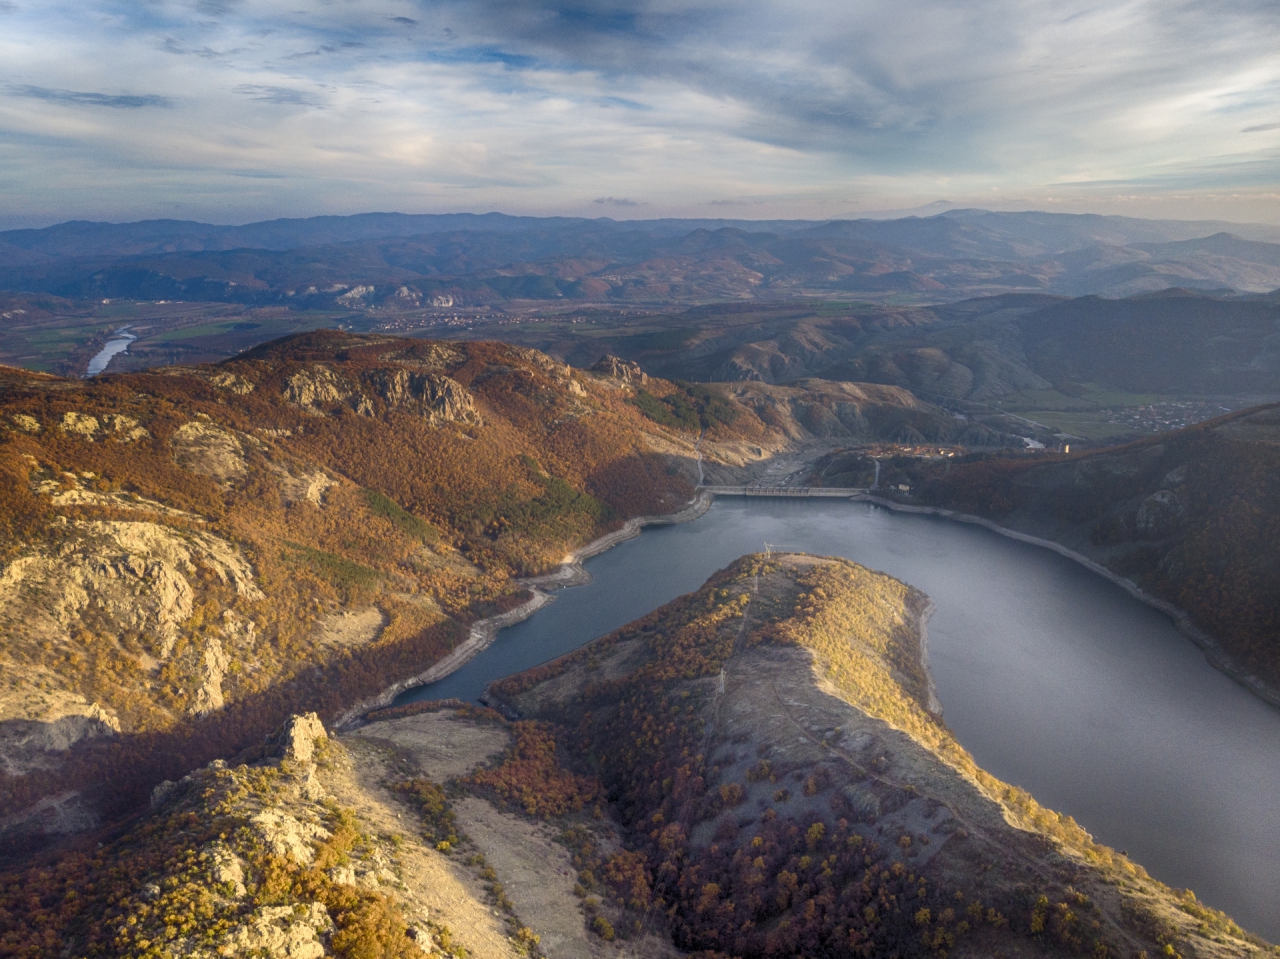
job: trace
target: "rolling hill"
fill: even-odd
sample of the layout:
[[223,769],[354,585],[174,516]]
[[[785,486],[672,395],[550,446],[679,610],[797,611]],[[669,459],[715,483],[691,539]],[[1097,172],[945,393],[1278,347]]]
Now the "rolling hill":
[[[954,462],[897,459],[884,462],[883,483],[912,485],[911,504],[942,507],[991,519],[1001,526],[1056,542],[1099,563],[1189,615],[1212,661],[1258,691],[1280,701],[1280,625],[1277,621],[1280,572],[1277,552],[1280,493],[1275,477],[1280,469],[1280,408],[1268,404],[1122,446],[1077,454],[1029,459],[982,457]],[[816,470],[833,472],[828,461]]]
[[737,481],[794,442],[890,440],[907,430],[947,437],[957,431],[953,417],[897,388],[836,384],[750,390],[672,384],[618,359],[590,371],[575,370],[532,350],[493,343],[423,341],[327,331],[266,344],[218,366],[169,367],[84,381],[0,367],[0,660],[0,831],[13,835],[77,830],[136,802],[156,782],[254,740],[302,705],[329,718],[428,666],[465,640],[472,622],[530,599],[518,577],[546,571],[571,551],[637,517],[679,511],[693,497],[700,455],[707,473]]
[[478,959],[716,956],[759,957],[781,955],[1266,957],[1277,951],[1194,897],[1163,886],[1125,856],[1095,842],[1079,826],[979,768],[932,713],[920,645],[924,595],[844,560],[784,554],[744,557],[691,593],[560,660],[493,685],[488,696],[508,714],[445,702],[378,710],[335,738],[312,713],[291,717],[260,745],[157,787],[148,810],[92,846],[3,876],[0,886],[0,942],[10,955],[172,956],[276,955],[357,959],[445,955]]

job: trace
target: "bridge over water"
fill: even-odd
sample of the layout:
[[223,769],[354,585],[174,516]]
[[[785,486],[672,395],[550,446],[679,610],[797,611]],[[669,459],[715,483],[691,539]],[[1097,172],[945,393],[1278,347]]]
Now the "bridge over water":
[[802,498],[820,497],[825,498],[848,498],[870,491],[865,488],[790,487],[780,486],[704,486],[700,488],[717,496],[746,496]]

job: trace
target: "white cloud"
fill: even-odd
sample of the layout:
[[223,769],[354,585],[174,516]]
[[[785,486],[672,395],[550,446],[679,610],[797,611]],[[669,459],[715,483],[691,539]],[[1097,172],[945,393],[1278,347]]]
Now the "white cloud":
[[712,203],[752,216],[813,216],[950,198],[1099,209],[1136,204],[1169,215],[1219,202],[1251,219],[1280,219],[1273,196],[1280,185],[1280,27],[1268,3],[1173,0],[1044,3],[1039,0],[918,0],[906,3],[635,0],[609,3],[350,0],[345,3],[213,0],[54,0],[40,5],[7,3],[0,45],[0,201],[13,218],[189,216],[223,221],[372,209],[600,213],[599,201],[645,204],[644,215],[695,214]]

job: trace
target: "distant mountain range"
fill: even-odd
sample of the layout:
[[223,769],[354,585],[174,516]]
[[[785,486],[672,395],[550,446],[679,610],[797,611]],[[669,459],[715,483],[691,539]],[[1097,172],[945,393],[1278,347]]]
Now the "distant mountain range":
[[167,219],[119,225],[74,221],[43,229],[0,232],[0,289],[82,298],[182,299],[318,307],[332,304],[405,310],[435,304],[461,307],[562,300],[663,304],[814,295],[878,299],[906,293],[918,300],[946,301],[1009,292],[1120,296],[1177,287],[1263,293],[1280,287],[1280,227],[1062,214],[951,210],[935,216],[824,221],[638,220],[516,217],[498,213],[426,215],[376,213],[222,226]]
[[[554,354],[577,366],[589,366],[605,351],[636,362],[655,375],[698,381],[750,381],[785,385],[809,378],[899,386],[927,399],[992,403],[1025,391],[1065,391],[1054,402],[1070,404],[1086,384],[1124,392],[1170,396],[1280,396],[1280,296],[1228,296],[1172,289],[1118,299],[1012,294],[930,306],[777,302],[710,305],[640,317],[619,316],[600,310],[584,310],[561,321],[506,325],[500,319],[477,323],[465,332],[469,338],[502,338]],[[577,317],[592,325],[585,336]]]

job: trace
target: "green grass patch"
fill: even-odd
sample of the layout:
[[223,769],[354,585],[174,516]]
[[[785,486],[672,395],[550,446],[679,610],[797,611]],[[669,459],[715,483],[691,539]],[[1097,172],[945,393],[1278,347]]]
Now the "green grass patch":
[[330,552],[317,549],[289,541],[285,541],[285,546],[308,564],[320,575],[339,588],[348,589],[369,589],[374,587],[381,581],[381,575],[378,571]]
[[1120,423],[1108,422],[1108,414],[1090,411],[1070,412],[1047,410],[1029,410],[1018,413],[1058,432],[1069,433],[1092,440],[1105,440],[1124,435],[1131,435],[1134,431],[1133,427]]
[[223,321],[203,324],[166,331],[147,338],[149,342],[166,342],[240,333],[269,338],[295,331],[306,324],[299,324],[290,320],[278,320],[268,319],[259,321],[255,328],[246,330],[243,325],[246,321],[244,317],[237,317]]
[[728,424],[738,416],[738,410],[720,394],[703,385],[677,381],[680,390],[661,399],[643,390],[638,390],[636,396],[630,402],[637,406],[646,417],[662,425],[678,429],[695,430],[709,428],[717,423]]
[[440,537],[439,532],[429,523],[403,509],[397,502],[374,490],[362,489],[360,495],[371,512],[388,520],[400,530],[427,543],[439,542]]

